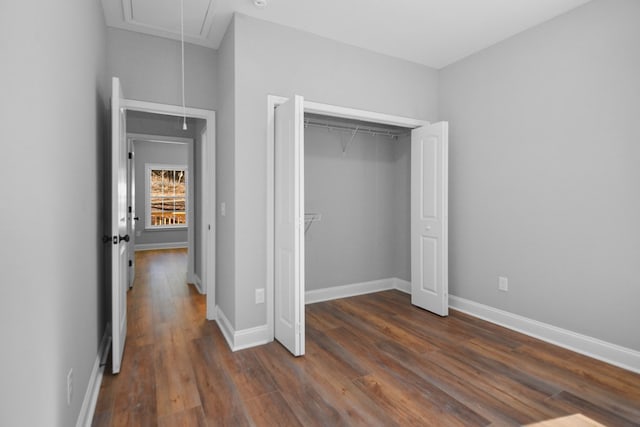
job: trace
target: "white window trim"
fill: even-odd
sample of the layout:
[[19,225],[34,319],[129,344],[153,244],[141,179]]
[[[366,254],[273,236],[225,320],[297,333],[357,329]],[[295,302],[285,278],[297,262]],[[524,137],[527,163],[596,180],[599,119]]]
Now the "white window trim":
[[[160,231],[175,230],[188,229],[189,225],[190,197],[189,186],[190,173],[188,165],[176,164],[145,163],[145,231]],[[151,207],[150,180],[151,170],[158,170],[156,169],[169,170],[185,170],[185,181],[186,197],[185,204],[186,224],[182,225],[158,226],[151,225]]]

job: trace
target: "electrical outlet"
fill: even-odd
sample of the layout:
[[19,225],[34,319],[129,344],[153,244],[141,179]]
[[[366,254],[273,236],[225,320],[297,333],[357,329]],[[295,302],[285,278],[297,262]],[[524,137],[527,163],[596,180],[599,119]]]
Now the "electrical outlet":
[[260,304],[265,302],[265,292],[264,288],[259,288],[261,289],[256,289],[255,294],[255,302],[256,304]]
[[70,369],[67,375],[67,405],[70,406],[71,404],[73,393],[73,369]]
[[224,217],[225,215],[226,217],[226,204],[225,202],[221,202],[220,205],[220,215]]
[[498,290],[505,292],[509,291],[508,290],[508,279],[509,278],[500,276],[499,278],[498,276]]

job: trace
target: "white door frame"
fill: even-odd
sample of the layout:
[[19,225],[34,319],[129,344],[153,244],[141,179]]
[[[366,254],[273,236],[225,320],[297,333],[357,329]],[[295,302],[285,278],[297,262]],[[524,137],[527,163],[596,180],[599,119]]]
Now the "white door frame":
[[[274,134],[275,108],[290,98],[274,95],[267,95],[267,141],[266,212],[266,252],[267,256],[266,275],[266,312],[267,318],[268,340],[273,342],[274,336],[274,209],[275,205],[274,194],[274,155],[275,139]],[[409,128],[416,128],[430,124],[430,122],[416,119],[333,105],[304,100],[304,112],[342,118],[366,121]]]
[[202,161],[203,169],[201,186],[203,195],[202,205],[203,219],[203,228],[201,237],[205,243],[204,261],[203,265],[202,290],[206,295],[206,318],[213,321],[216,317],[215,254],[216,239],[215,218],[216,187],[215,182],[215,140],[216,118],[215,111],[188,107],[184,111],[181,106],[125,99],[124,107],[129,110],[175,116],[185,115],[190,118],[202,119],[206,121],[206,137],[203,141],[203,153],[206,153]]

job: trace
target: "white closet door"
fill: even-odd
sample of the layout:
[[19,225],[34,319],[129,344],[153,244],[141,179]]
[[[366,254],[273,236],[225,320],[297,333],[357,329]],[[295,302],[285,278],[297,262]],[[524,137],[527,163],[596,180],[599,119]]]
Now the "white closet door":
[[304,112],[303,98],[298,95],[277,107],[275,113],[275,275],[274,279],[275,309],[274,335],[277,340],[296,356],[304,355],[305,349],[304,282]]
[[111,140],[112,145],[111,170],[111,237],[112,241],[111,260],[111,296],[112,316],[111,320],[112,340],[112,363],[113,373],[119,373],[125,344],[127,328],[128,252],[129,235],[127,233],[127,145],[126,136],[126,112],[123,106],[124,99],[119,80],[115,76],[112,80],[111,114],[112,126]]
[[442,316],[448,315],[448,211],[448,122],[440,122],[412,130],[411,139],[411,262],[412,304]]

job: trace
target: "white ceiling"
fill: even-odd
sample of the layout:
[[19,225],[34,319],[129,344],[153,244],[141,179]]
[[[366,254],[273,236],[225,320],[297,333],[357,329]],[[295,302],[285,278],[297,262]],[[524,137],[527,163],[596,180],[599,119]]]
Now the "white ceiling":
[[[185,41],[217,49],[234,11],[257,18],[287,26],[352,45],[436,68],[440,68],[585,3],[591,0],[267,0],[267,7],[257,8],[251,0],[184,0]],[[108,26],[174,39],[180,38],[180,0],[102,0]]]

